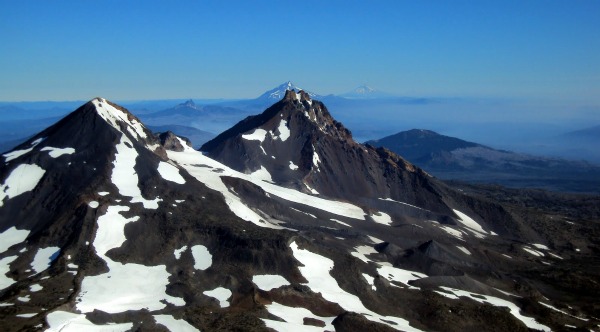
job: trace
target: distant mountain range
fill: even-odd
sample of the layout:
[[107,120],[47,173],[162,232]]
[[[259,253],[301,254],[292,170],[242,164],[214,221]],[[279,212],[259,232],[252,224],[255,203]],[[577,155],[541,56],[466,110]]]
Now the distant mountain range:
[[402,132],[376,140],[367,141],[366,144],[378,147],[385,147],[397,153],[432,174],[442,179],[461,180],[470,182],[495,183],[512,187],[532,187],[563,191],[589,192],[600,193],[600,167],[585,162],[571,161],[563,159],[535,156],[496,149],[483,145],[439,134],[429,130],[416,129]]

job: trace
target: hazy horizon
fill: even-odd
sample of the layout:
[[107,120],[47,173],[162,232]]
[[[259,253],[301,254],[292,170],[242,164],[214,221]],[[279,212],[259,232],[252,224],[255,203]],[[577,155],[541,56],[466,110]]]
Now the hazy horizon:
[[596,1],[578,1],[428,2],[383,1],[378,3],[345,1],[306,1],[298,5],[269,1],[258,4],[245,2],[183,1],[172,3],[149,1],[141,5],[118,1],[33,3],[4,1],[0,13],[0,39],[5,50],[0,57],[0,101],[88,100],[99,95],[114,100],[249,98],[257,97],[266,88],[287,80],[323,94],[342,94],[363,83],[399,96],[493,98],[569,101],[594,105],[600,104],[600,42],[598,38],[600,3]]

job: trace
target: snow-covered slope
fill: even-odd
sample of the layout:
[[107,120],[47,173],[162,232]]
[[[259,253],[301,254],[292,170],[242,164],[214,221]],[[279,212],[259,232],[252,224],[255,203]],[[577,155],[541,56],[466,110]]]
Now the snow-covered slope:
[[[157,330],[184,331],[238,330],[250,331],[283,330],[503,330],[550,329],[568,324],[591,327],[584,297],[572,301],[534,272],[551,267],[565,268],[576,254],[552,244],[497,206],[440,186],[433,191],[448,210],[431,211],[431,205],[381,195],[368,200],[322,195],[274,183],[280,180],[267,158],[255,172],[241,172],[194,150],[181,138],[158,139],[128,111],[98,97],[0,158],[0,326],[7,331]],[[351,136],[315,110],[324,106],[303,93],[287,93],[297,101],[287,110],[298,113],[298,118],[281,116],[268,127],[239,132],[243,140],[262,146],[269,157],[281,149],[302,135],[294,124],[301,117],[316,124],[317,131],[351,140]],[[287,171],[330,172],[329,154],[308,153],[306,161],[287,159],[278,164]],[[403,190],[421,193],[420,189],[406,187],[429,184],[406,182]],[[356,158],[364,152],[347,149],[347,158]],[[407,168],[390,155],[386,156],[402,169]],[[312,141],[316,149],[324,137]]]

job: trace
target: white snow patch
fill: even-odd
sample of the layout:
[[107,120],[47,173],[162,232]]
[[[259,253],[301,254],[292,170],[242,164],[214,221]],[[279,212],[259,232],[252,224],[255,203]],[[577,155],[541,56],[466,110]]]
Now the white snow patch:
[[45,270],[49,267],[53,260],[57,258],[60,251],[60,247],[48,247],[46,248],[40,248],[37,252],[31,264],[32,269],[35,273],[39,273]]
[[452,293],[450,294],[445,292],[435,291],[439,294],[452,299],[457,299],[460,297],[467,297],[480,303],[488,303],[495,306],[503,307],[507,307],[512,315],[524,323],[528,328],[546,331],[550,331],[550,328],[537,322],[534,318],[525,316],[520,313],[520,308],[513,303],[506,300],[491,296],[472,293],[465,291],[442,286],[441,288],[446,291]]
[[0,234],[0,254],[4,253],[7,250],[12,246],[21,243],[26,239],[30,232],[31,231],[25,230],[18,230],[14,225]]
[[36,313],[26,313],[24,314],[20,314],[16,315],[16,317],[25,318],[30,318],[38,314]]
[[375,243],[376,244],[384,242],[384,241],[378,238],[371,236],[367,235],[367,236],[371,242]]
[[319,195],[320,193],[316,190],[308,185],[309,184],[304,183],[307,188],[311,193],[311,194],[315,195]]
[[30,148],[21,150],[16,150],[2,155],[5,157],[5,162],[8,162],[32,151],[34,147],[44,140],[44,138],[39,138],[31,143]]
[[185,202],[185,200],[175,200],[175,202],[179,204],[180,203]]
[[[378,267],[377,271],[382,277],[389,281],[393,281],[401,283],[412,289],[416,289],[418,288],[410,285],[409,286],[409,282],[415,280],[428,277],[428,276],[422,273],[417,272],[386,265]],[[393,286],[398,287],[397,285],[391,284]]]
[[456,246],[459,250],[468,255],[471,255],[471,252],[466,248],[462,246]]
[[522,249],[532,255],[539,257],[544,257],[544,254],[542,252],[535,250],[530,247],[526,247],[525,245]]
[[507,258],[512,259],[512,257],[508,255],[504,254],[501,255]]
[[38,284],[34,284],[30,286],[30,291],[32,292],[36,292],[41,290],[44,288],[40,285]]
[[176,319],[172,316],[168,315],[154,315],[154,320],[155,318],[156,323],[165,326],[169,331],[184,332],[199,332],[201,331],[190,324],[186,321],[182,319]]
[[296,165],[291,161],[290,160],[289,168],[292,170],[297,170],[299,167]]
[[164,301],[180,306],[185,304],[183,299],[166,295],[166,287],[169,283],[170,274],[167,270],[165,265],[149,266],[139,264],[115,262],[105,255],[111,249],[120,247],[126,240],[124,228],[127,223],[136,221],[140,218],[136,216],[126,219],[119,212],[130,210],[128,206],[109,206],[106,213],[98,218],[98,227],[93,244],[98,256],[107,263],[109,271],[103,274],[85,277],[81,283],[81,287],[76,308],[83,313],[90,312],[96,309],[110,313],[117,313],[132,310],[146,309],[151,311],[163,309],[166,305]]
[[248,140],[256,140],[262,143],[264,140],[266,136],[267,133],[268,132],[263,129],[257,128],[252,133],[248,134],[242,135],[242,138]]
[[455,237],[460,240],[465,240],[462,238],[463,234],[463,233],[459,231],[448,226],[443,225],[439,225],[438,227],[450,235],[454,236]]
[[542,305],[550,309],[563,314],[577,319],[583,321],[589,321],[589,319],[587,319],[580,317],[572,315],[551,305],[542,302],[538,302]]
[[0,307],[13,306],[15,305],[12,303],[0,303]]
[[376,286],[374,284],[374,277],[371,276],[367,274],[363,273],[362,274],[362,275],[370,286],[371,286],[372,290],[375,291],[377,290]]
[[477,222],[467,215],[455,209],[453,209],[454,213],[458,216],[458,221],[470,231],[474,235],[479,238],[484,238],[487,234],[491,234],[487,232],[477,223]]
[[5,184],[0,185],[0,207],[3,206],[4,197],[13,198],[34,189],[45,173],[46,171],[40,167],[34,164],[20,164],[9,174],[4,183]]
[[426,211],[429,211],[417,206],[413,205],[403,202],[394,200],[390,198],[379,198],[379,200],[389,201],[404,205],[418,209]]
[[536,243],[532,243],[534,244],[530,244],[532,245],[538,249],[547,250],[551,250],[545,245]]
[[[176,162],[195,178],[210,188],[223,194],[226,202],[232,212],[242,219],[249,221],[259,226],[276,229],[281,229],[285,228],[270,221],[266,221],[256,212],[243,203],[240,198],[231,193],[221,180],[221,176],[226,176],[235,177],[252,183],[258,186],[268,194],[293,202],[309,206],[338,215],[355,219],[364,220],[364,211],[357,206],[347,203],[324,199],[290,189],[281,187],[255,178],[249,175],[235,171],[191,148],[185,146],[185,150],[181,152],[167,151],[169,158]],[[215,173],[209,168],[224,170],[220,173]],[[205,165],[209,167],[202,167],[197,165]]]
[[281,121],[278,128],[279,134],[280,132],[279,137],[282,140],[280,141],[285,141],[290,137],[291,133],[288,127],[287,126],[287,121],[283,120],[281,120]]
[[17,300],[21,302],[29,302],[30,300],[30,299],[29,295],[27,295],[23,297],[18,297]]
[[10,270],[10,263],[17,259],[18,256],[10,256],[0,259],[0,290],[4,289],[10,286],[16,282],[16,281],[11,278],[6,276],[6,275]]
[[45,332],[78,332],[82,331],[91,332],[110,332],[127,331],[133,328],[133,323],[127,323],[103,325],[96,325],[86,319],[85,314],[76,314],[63,311],[55,311],[48,314],[46,318],[49,327]]
[[221,287],[219,287],[209,291],[204,291],[203,294],[216,299],[219,300],[220,307],[223,308],[228,307],[229,305],[228,299],[232,296],[232,292],[228,289]]
[[551,257],[552,256],[558,259],[562,260],[564,259],[560,256],[550,252],[548,253]]
[[290,284],[287,279],[280,275],[256,275],[252,277],[252,282],[257,285],[261,290],[267,291],[287,285],[291,285]]
[[180,175],[179,170],[178,168],[166,162],[160,161],[158,167],[158,171],[163,178],[163,179],[179,184],[185,184],[185,179]]
[[273,182],[271,174],[268,171],[265,167],[261,165],[260,169],[257,170],[250,174],[250,175],[258,180]]
[[191,247],[192,254],[194,259],[194,268],[198,270],[205,270],[212,265],[212,256],[206,247],[202,245],[196,245]]
[[391,216],[383,212],[377,212],[369,216],[377,223],[379,223],[385,225],[390,225],[393,223],[393,219],[392,221]]
[[176,259],[180,259],[182,253],[186,250],[187,250],[187,246],[185,245],[179,249],[174,250],[174,255]]
[[63,155],[69,155],[75,153],[75,149],[73,148],[59,148],[46,146],[39,151],[49,151],[49,155],[53,158],[57,158]]
[[[289,307],[273,301],[272,303],[265,306],[269,313],[285,320],[285,322],[278,321],[267,319],[262,319],[267,327],[279,331],[334,331],[335,329],[332,324],[332,322],[336,317],[325,317],[317,316],[307,309],[300,307]],[[325,327],[319,327],[308,325],[304,325],[304,318],[311,318],[320,320],[325,322]]]
[[104,191],[102,192],[98,192],[98,195],[103,196],[105,196],[109,194],[109,192]]
[[[420,331],[410,326],[408,321],[397,317],[380,315],[366,308],[358,297],[340,288],[337,282],[330,274],[334,266],[333,260],[323,256],[316,254],[304,249],[299,249],[295,241],[290,244],[294,256],[302,265],[299,269],[304,278],[308,281],[308,285],[313,292],[321,293],[322,297],[327,300],[339,304],[343,309],[365,315],[367,319],[392,326],[397,329],[401,329],[407,331]],[[395,325],[381,320],[383,319],[394,323],[398,325]]]
[[352,252],[351,253],[352,256],[356,257],[366,263],[372,262],[372,260],[366,257],[366,255],[375,254],[379,253],[371,246],[360,246],[353,248],[356,250]]
[[135,119],[129,120],[128,115],[124,112],[116,108],[111,105],[104,99],[97,98],[92,101],[96,108],[97,113],[108,123],[116,129],[122,132],[120,127],[117,122],[118,121],[125,123],[128,127],[127,126],[127,131],[134,137],[138,137],[143,139],[147,138],[143,125]]
[[340,224],[348,227],[352,227],[352,226],[346,223],[336,219],[330,219],[330,220]]
[[68,268],[73,269],[78,269],[78,265],[71,263],[69,263],[67,264]]
[[98,208],[99,204],[99,202],[97,201],[91,201],[88,203],[89,207],[96,209],[94,208]]
[[314,215],[310,213],[305,212],[295,208],[291,207],[290,208],[290,209],[300,213],[302,213],[316,219],[318,218]]
[[124,134],[122,134],[119,144],[116,145],[117,153],[115,154],[114,167],[111,176],[111,180],[119,190],[119,193],[124,196],[132,197],[131,203],[141,202],[148,209],[157,209],[160,198],[156,198],[153,200],[148,200],[144,199],[138,186],[139,179],[135,170],[136,160],[138,154],[129,138]]
[[318,171],[320,172],[319,163],[321,163],[321,162],[320,158],[315,149],[313,145],[313,157],[312,159],[313,163],[317,170]]

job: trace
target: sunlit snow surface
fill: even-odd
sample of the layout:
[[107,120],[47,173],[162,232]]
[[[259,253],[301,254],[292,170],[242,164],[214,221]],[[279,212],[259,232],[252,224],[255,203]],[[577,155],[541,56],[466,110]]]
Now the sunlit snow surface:
[[206,247],[202,245],[196,245],[191,247],[191,251],[194,259],[194,268],[200,270],[205,270],[212,265],[212,256]]
[[289,138],[291,133],[290,132],[289,128],[287,126],[287,121],[283,120],[281,120],[281,121],[278,128],[279,134],[280,132],[279,137],[282,140],[280,141],[285,141]]
[[86,319],[85,315],[81,314],[76,314],[63,311],[55,311],[48,314],[46,318],[49,328],[45,331],[50,332],[79,332],[83,331],[98,332],[107,332],[128,331],[133,327],[133,323],[128,323],[104,325],[96,325]]
[[14,226],[0,233],[0,254],[4,252],[9,248],[14,245],[21,243],[26,239],[30,232],[29,230],[19,230]]
[[130,134],[134,137],[145,139],[147,136],[144,130],[144,127],[141,123],[134,119],[129,119],[127,114],[119,110],[111,105],[104,99],[100,99],[96,98],[92,102],[95,106],[97,113],[108,123],[113,127],[119,131],[122,132],[121,128],[118,123],[119,122],[126,124],[127,130]]
[[370,216],[376,223],[379,223],[385,225],[391,225],[393,222],[390,215],[387,214],[382,212],[377,212]]
[[97,255],[106,262],[109,271],[100,275],[85,277],[82,282],[76,308],[82,312],[90,312],[96,309],[111,313],[117,313],[132,310],[140,310],[145,308],[149,310],[160,310],[166,306],[165,301],[177,305],[185,305],[183,299],[166,295],[166,287],[169,282],[170,275],[167,271],[165,265],[149,266],[139,264],[115,262],[105,255],[111,249],[120,247],[125,241],[124,227],[127,223],[137,221],[140,217],[125,218],[119,213],[130,209],[125,206],[109,206],[106,213],[98,218],[98,227],[93,244]]
[[158,171],[163,178],[163,179],[179,184],[185,184],[185,179],[180,175],[179,170],[178,168],[166,162],[165,162],[160,161],[158,167]]
[[1,259],[0,260],[0,290],[4,289],[10,286],[16,282],[16,281],[11,278],[6,276],[7,273],[10,272],[10,263],[11,263],[19,256],[8,256]]
[[457,220],[471,232],[475,236],[479,238],[484,238],[487,234],[494,235],[492,232],[488,232],[483,229],[477,222],[467,215],[458,210],[453,209],[454,213],[458,216]]
[[232,293],[230,290],[222,287],[218,287],[216,288],[208,291],[204,291],[203,294],[214,298],[218,300],[221,308],[224,308],[229,306],[229,301],[227,300],[231,297]]
[[19,157],[28,153],[33,150],[34,147],[44,140],[44,138],[39,138],[32,142],[29,148],[21,150],[16,150],[2,155],[5,157],[5,162],[8,162]]
[[256,284],[260,289],[267,291],[287,285],[291,284],[283,276],[279,275],[256,275],[252,277],[252,282]]
[[[308,282],[308,286],[313,291],[318,293],[320,292],[324,299],[338,304],[345,310],[363,314],[367,319],[389,325],[394,328],[409,331],[421,331],[411,326],[408,321],[397,317],[380,315],[366,308],[357,296],[347,292],[340,287],[335,279],[330,275],[330,271],[333,269],[334,263],[331,259],[311,252],[307,250],[299,248],[296,242],[292,242],[290,246],[296,259],[305,266],[299,266],[300,272]],[[385,321],[397,323],[394,325]]]
[[157,323],[164,326],[168,329],[173,332],[198,332],[200,331],[182,319],[176,319],[169,315],[153,315]]
[[57,158],[63,155],[69,155],[75,153],[75,149],[73,148],[60,148],[50,147],[48,146],[43,148],[39,151],[48,151],[49,155],[53,158]]
[[45,170],[34,164],[20,164],[9,174],[4,183],[0,185],[0,207],[2,207],[4,199],[8,196],[8,199],[13,198],[34,189],[45,173]]
[[48,268],[53,260],[57,257],[60,252],[60,247],[48,247],[46,248],[39,248],[31,264],[32,270],[36,273],[42,272]]
[[262,143],[266,137],[267,131],[263,130],[265,129],[255,129],[253,132],[248,134],[242,135],[242,138],[248,140],[256,140]]
[[546,331],[550,331],[550,328],[537,322],[534,318],[525,316],[520,313],[520,308],[516,305],[509,301],[492,296],[473,293],[448,287],[440,287],[446,292],[438,291],[435,292],[452,299],[457,299],[460,297],[467,297],[475,301],[482,303],[487,303],[496,306],[509,308],[511,314],[516,318],[523,322],[528,328]]
[[157,209],[160,198],[156,198],[153,200],[148,200],[143,197],[139,187],[138,186],[139,179],[135,170],[136,160],[138,154],[129,138],[125,134],[121,134],[120,142],[116,145],[117,153],[115,154],[114,167],[111,176],[111,180],[119,190],[119,193],[124,196],[132,197],[131,203],[142,202],[144,207],[150,209]]
[[[276,302],[272,302],[271,304],[265,305],[266,309],[272,314],[285,320],[285,322],[278,321],[267,319],[262,319],[268,328],[274,329],[277,331],[334,331],[335,329],[332,324],[335,317],[322,317],[314,315],[312,312],[304,308],[298,307],[291,307],[280,304]],[[317,319],[325,322],[325,327],[319,327],[307,325],[304,325],[304,317]]]
[[[259,226],[277,229],[285,228],[274,223],[267,221],[256,212],[244,204],[239,197],[232,193],[221,180],[221,176],[227,176],[239,178],[257,185],[270,195],[274,195],[291,202],[294,202],[342,216],[355,219],[364,220],[365,214],[363,210],[357,206],[347,203],[324,199],[302,193],[298,191],[281,187],[255,178],[246,174],[235,171],[191,148],[184,146],[185,150],[181,152],[167,151],[169,158],[176,162],[195,178],[210,188],[223,194],[225,201],[232,212],[242,219],[249,221]],[[214,171],[219,169],[219,173]]]

